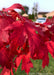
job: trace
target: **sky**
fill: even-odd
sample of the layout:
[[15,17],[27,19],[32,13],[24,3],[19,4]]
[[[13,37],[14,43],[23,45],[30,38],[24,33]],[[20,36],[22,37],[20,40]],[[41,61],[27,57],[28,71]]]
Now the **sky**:
[[27,5],[29,8],[29,13],[31,13],[32,9],[32,8],[34,5],[34,3],[38,3],[38,11],[44,11],[49,12],[54,11],[54,0],[0,0],[0,11],[4,6],[6,8],[10,6],[15,3],[19,3],[23,5]]

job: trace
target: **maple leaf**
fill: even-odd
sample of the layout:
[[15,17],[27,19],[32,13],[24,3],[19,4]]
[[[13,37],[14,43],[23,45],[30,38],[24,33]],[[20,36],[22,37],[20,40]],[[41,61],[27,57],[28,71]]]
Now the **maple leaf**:
[[46,42],[47,47],[49,52],[52,56],[54,59],[54,41],[48,41],[50,42]]
[[37,47],[32,57],[31,58],[35,60],[40,59],[42,60],[42,65],[43,69],[47,64],[47,67],[49,63],[48,50],[48,49],[46,45],[42,42],[41,43],[38,48]]
[[31,59],[30,61],[28,54],[27,56],[23,55],[22,62],[22,69],[20,70],[25,70],[25,71],[27,74],[28,75],[28,74],[30,70],[30,68],[33,68],[33,63],[32,65]]
[[4,47],[0,49],[0,64],[3,68],[5,65],[6,68],[10,70],[13,66],[14,68],[14,64],[13,60],[14,56],[12,52],[11,54],[11,51],[8,47],[7,49],[5,45]]
[[19,13],[14,10],[10,10],[8,13],[8,15],[12,15],[10,16],[16,21],[24,19],[23,18]]
[[[31,50],[32,55],[34,53],[36,48],[40,46],[39,45],[41,41],[39,35],[40,35],[41,37],[42,33],[41,35],[39,33],[41,30],[39,31],[38,27],[37,29],[33,24],[35,24],[29,21],[21,22],[23,21],[17,21],[13,23],[13,24],[6,28],[6,30],[11,30],[12,28],[13,32],[11,33],[10,34],[10,38],[11,42],[10,45],[12,49],[13,51],[13,49],[16,50],[18,46],[23,47],[23,45],[26,41],[28,38],[29,50],[30,52]],[[35,32],[37,31],[38,33]],[[39,42],[39,43],[38,44],[38,42]]]
[[[46,45],[42,46],[42,48],[40,47],[40,49],[42,49],[42,52],[44,54],[42,59],[43,61],[42,61],[42,65],[44,69],[46,65],[48,66],[49,63],[48,49]],[[41,57],[41,56],[38,56]],[[41,50],[40,51],[41,52]],[[38,54],[39,55],[39,54]],[[41,55],[41,54],[40,55]]]
[[[11,69],[15,68],[16,71],[19,66],[21,62],[22,59],[22,69],[20,70],[25,70],[25,71],[27,74],[28,75],[28,74],[30,70],[30,68],[33,68],[33,65],[30,59],[31,58],[35,60],[39,59],[38,60],[42,59],[40,60],[42,60],[42,65],[43,69],[47,64],[48,67],[49,61],[48,53],[50,53],[54,59],[54,29],[53,31],[54,25],[53,27],[54,21],[54,17],[50,18],[52,19],[47,19],[47,21],[43,24],[36,23],[32,22],[32,20],[27,19],[29,18],[23,17],[17,13],[14,9],[20,9],[24,10],[24,8],[21,4],[15,3],[17,4],[13,4],[11,7],[4,9],[4,7],[2,11],[0,11],[1,14],[0,19],[0,64],[3,69],[3,72],[2,70],[1,75],[10,75],[10,70],[12,75],[13,75],[13,70]],[[51,24],[51,28],[47,28],[49,27],[46,25]]]
[[21,56],[17,56],[15,60],[15,71],[17,71],[17,69],[19,66],[21,62],[22,58],[23,55],[19,55]]
[[2,11],[5,11],[17,9],[21,9],[25,11],[24,7],[20,4],[18,3],[16,3],[14,4],[8,8],[7,8]]

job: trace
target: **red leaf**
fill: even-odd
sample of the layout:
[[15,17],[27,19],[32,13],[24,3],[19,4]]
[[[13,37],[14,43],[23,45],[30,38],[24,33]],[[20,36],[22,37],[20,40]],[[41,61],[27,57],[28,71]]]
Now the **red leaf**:
[[46,44],[49,52],[52,56],[54,59],[54,42],[52,41],[48,41],[50,42],[46,42],[48,43]]
[[28,56],[23,55],[22,64],[22,70],[26,70],[24,71],[28,74],[30,70],[30,68],[33,68],[33,65]]
[[20,4],[16,3],[17,4],[14,4],[10,7],[3,10],[4,11],[12,10],[17,9],[21,9],[25,11],[24,7]]
[[18,56],[20,57],[16,57],[15,62],[16,67],[15,69],[17,72],[17,68],[18,68],[20,64],[22,59],[22,55]]
[[[31,23],[30,25],[30,21],[24,21],[26,22],[18,21],[16,22],[13,23],[13,24],[8,27],[7,26],[7,30],[14,30],[12,31],[14,32],[10,33],[10,37],[11,43],[10,43],[12,50],[14,49],[15,50],[19,47],[17,46],[23,47],[23,46],[27,39],[28,39],[29,49],[29,50],[31,53],[32,56],[33,54],[34,53],[36,48],[39,47],[40,42],[42,41],[39,36],[39,35],[42,36],[40,35],[44,36],[43,35],[39,33],[41,30],[39,32],[39,29],[38,28],[34,28],[36,27],[32,24],[35,24],[31,22]],[[36,33],[37,30],[38,33]],[[38,44],[38,42],[39,42],[39,43]]]
[[0,75],[10,75],[10,70],[5,67],[4,66],[3,70]]
[[9,24],[13,23],[14,19],[13,21],[12,17],[6,16],[2,16],[0,19],[0,30],[5,28],[5,27],[9,26]]
[[1,30],[0,33],[0,42],[9,42],[9,37],[8,33],[3,30]]

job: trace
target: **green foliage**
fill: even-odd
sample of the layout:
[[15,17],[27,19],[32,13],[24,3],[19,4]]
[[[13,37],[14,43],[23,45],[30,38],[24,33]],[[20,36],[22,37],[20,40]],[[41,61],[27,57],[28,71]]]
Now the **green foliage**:
[[52,17],[53,16],[49,16],[48,19],[51,19]]
[[35,13],[35,19],[38,19],[38,13]]
[[30,15],[32,14],[29,14],[29,19],[34,19],[34,14]]
[[25,12],[22,10],[21,14],[25,14],[24,13],[28,14],[29,7],[28,6],[24,6]]

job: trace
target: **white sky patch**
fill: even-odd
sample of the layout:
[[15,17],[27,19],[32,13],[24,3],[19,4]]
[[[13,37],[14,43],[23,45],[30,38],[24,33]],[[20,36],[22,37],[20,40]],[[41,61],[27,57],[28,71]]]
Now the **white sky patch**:
[[54,11],[54,0],[0,0],[0,11],[2,8],[6,8],[10,6],[15,3],[19,3],[23,5],[27,5],[28,6],[30,10],[29,11],[30,14],[32,10],[33,5],[34,7],[34,1],[36,3],[37,1],[38,5],[38,8],[39,6],[38,11]]

